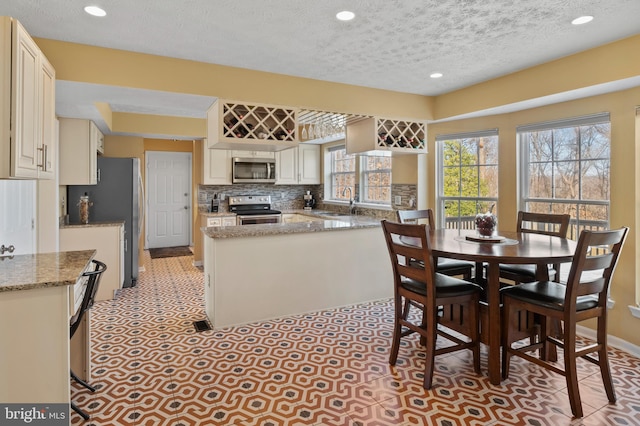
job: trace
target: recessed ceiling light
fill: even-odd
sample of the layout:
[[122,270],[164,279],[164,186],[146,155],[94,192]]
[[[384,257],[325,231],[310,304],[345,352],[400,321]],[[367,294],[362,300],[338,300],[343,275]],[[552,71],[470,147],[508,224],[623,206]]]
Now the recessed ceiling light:
[[577,18],[571,21],[572,24],[575,25],[580,25],[585,24],[592,21],[595,18],[592,16],[586,15]]
[[103,17],[106,16],[106,11],[101,8],[97,6],[88,6],[84,8],[85,12],[91,15],[99,17]]
[[440,78],[443,77],[443,74],[439,72],[435,72],[431,74],[430,73],[430,77],[436,79],[436,78]]
[[336,17],[337,19],[343,21],[348,21],[354,19],[355,15],[353,12],[349,11],[342,11],[338,13],[337,12]]

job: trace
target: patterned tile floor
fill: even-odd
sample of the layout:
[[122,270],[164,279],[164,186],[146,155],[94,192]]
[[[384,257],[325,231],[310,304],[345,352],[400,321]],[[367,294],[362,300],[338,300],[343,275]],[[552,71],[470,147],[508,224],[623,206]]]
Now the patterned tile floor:
[[[86,425],[240,425],[244,426],[309,425],[441,425],[640,425],[640,360],[613,348],[611,362],[619,401],[614,405],[608,404],[596,366],[580,362],[581,391],[585,418],[572,420],[563,378],[519,359],[513,359],[510,378],[498,386],[491,385],[486,376],[486,353],[482,353],[484,375],[474,375],[470,355],[461,352],[437,357],[433,390],[425,391],[421,386],[424,355],[417,339],[405,338],[396,367],[390,367],[387,362],[392,323],[392,305],[390,301],[370,303],[196,334],[192,322],[204,319],[201,270],[191,266],[192,257],[152,259],[147,255],[137,288],[123,290],[116,300],[96,303],[92,312],[92,383],[99,389],[93,394],[72,384],[72,400],[92,415]],[[74,413],[71,424],[83,424],[82,419]]]

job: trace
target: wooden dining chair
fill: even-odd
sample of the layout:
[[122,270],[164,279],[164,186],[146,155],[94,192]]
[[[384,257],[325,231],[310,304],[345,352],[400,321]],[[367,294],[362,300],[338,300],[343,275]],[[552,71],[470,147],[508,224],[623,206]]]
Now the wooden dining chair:
[[[434,261],[436,265],[436,272],[451,276],[461,276],[466,280],[470,280],[472,277],[472,272],[474,264],[470,262],[455,259],[435,258]],[[424,210],[397,210],[397,214],[398,222],[403,223],[418,223],[422,220],[426,220],[426,224],[428,225],[430,230],[435,229],[435,224],[434,215],[432,209],[426,209]]]
[[[582,417],[583,413],[579,391],[576,362],[578,358],[583,358],[599,366],[602,379],[608,399],[612,403],[616,401],[607,352],[607,302],[610,284],[620,252],[628,232],[628,228],[624,227],[618,230],[606,231],[592,231],[586,230],[581,232],[566,284],[549,281],[527,283],[502,289],[504,315],[502,337],[503,348],[502,371],[503,378],[508,378],[510,357],[515,355],[555,372],[565,376],[571,408],[575,417]],[[535,313],[541,318],[541,334],[539,342],[520,348],[511,348],[510,337],[516,326],[516,313],[524,310]],[[576,323],[593,318],[597,318],[597,332],[596,343],[578,348],[576,343]],[[533,356],[527,352],[537,349],[545,349],[549,345],[564,348],[564,370],[553,363]],[[551,334],[551,321],[563,321],[564,330],[559,338]],[[589,354],[597,352],[597,359]]]
[[[566,214],[550,214],[519,211],[517,221],[517,232],[526,233],[532,233],[566,238],[569,227],[570,215]],[[536,265],[500,264],[500,278],[513,281],[517,284],[522,283],[531,282],[536,280]],[[560,264],[554,264],[549,270],[549,275],[554,274],[554,281],[559,283],[560,275]]]
[[[426,346],[426,357],[423,387],[430,390],[432,384],[435,356],[465,349],[472,350],[475,373],[480,373],[479,328],[479,302],[481,287],[469,282],[435,272],[428,233],[428,229],[425,225],[396,223],[383,220],[382,225],[392,265],[394,278],[394,328],[389,363],[395,365],[398,355],[401,338],[417,332]],[[422,308],[421,323],[414,322],[404,313],[411,303]],[[436,349],[436,340],[439,335],[454,343],[454,345]],[[466,336],[466,340],[457,335],[453,335],[453,331]]]

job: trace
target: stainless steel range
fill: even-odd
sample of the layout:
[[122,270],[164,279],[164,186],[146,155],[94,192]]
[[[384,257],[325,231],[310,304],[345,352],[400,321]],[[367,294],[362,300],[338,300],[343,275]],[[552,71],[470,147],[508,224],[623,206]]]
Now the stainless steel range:
[[244,196],[233,196],[229,198],[229,211],[237,214],[237,225],[261,224],[280,223],[282,215],[280,211],[271,209],[271,197],[267,195],[246,195]]

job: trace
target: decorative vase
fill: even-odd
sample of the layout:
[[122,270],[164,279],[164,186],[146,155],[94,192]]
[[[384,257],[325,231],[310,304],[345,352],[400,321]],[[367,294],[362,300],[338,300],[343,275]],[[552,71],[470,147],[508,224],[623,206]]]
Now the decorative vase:
[[489,237],[493,235],[496,227],[497,221],[497,217],[490,212],[485,213],[476,215],[475,220],[476,230],[480,236]]
[[478,227],[476,228],[479,235],[488,237],[492,236],[495,229],[495,225],[494,227]]

